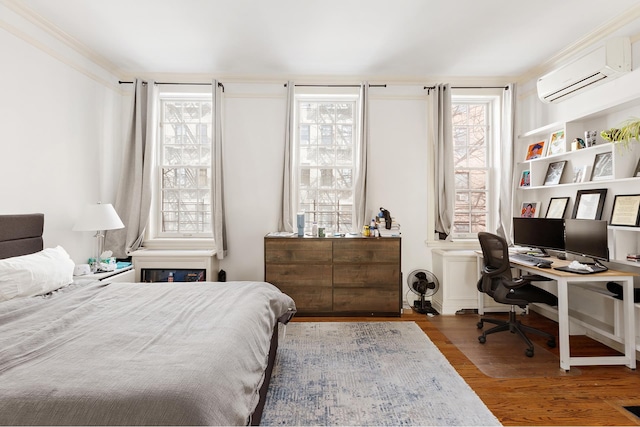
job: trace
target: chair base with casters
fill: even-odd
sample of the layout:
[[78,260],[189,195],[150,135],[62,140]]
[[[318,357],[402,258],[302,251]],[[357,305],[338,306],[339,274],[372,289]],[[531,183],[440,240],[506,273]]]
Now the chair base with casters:
[[478,337],[479,342],[483,344],[486,342],[486,336],[497,332],[508,331],[512,333],[516,333],[524,340],[528,347],[525,351],[525,355],[528,357],[534,357],[534,345],[525,333],[532,333],[547,338],[547,346],[550,348],[556,348],[555,336],[527,325],[523,324],[517,319],[516,306],[512,305],[509,314],[509,319],[508,321],[489,318],[481,318],[477,325],[478,329],[482,329],[485,322],[496,325]]

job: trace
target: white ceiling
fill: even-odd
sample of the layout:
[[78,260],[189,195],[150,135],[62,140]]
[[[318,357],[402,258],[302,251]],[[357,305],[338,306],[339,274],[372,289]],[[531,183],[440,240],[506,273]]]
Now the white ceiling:
[[[576,48],[618,32],[627,32],[631,36],[640,33],[640,3],[636,0],[309,0],[2,0],[20,8],[27,8],[104,60],[120,76],[160,74],[207,74],[217,76],[262,76],[267,77],[328,76],[407,79],[443,76],[452,77],[519,77],[559,57],[569,48]],[[620,31],[618,23],[631,21],[630,25]]]

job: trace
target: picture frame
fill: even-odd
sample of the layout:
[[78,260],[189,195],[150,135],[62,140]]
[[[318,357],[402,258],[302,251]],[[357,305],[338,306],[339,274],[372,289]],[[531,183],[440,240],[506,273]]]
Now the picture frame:
[[587,219],[600,220],[602,216],[602,212],[606,196],[607,190],[606,188],[602,189],[578,190],[572,215],[572,219]]
[[520,217],[525,218],[536,218],[539,216],[539,212],[540,202],[536,201],[526,201],[521,203]]
[[637,227],[640,225],[640,194],[635,194],[631,195],[616,195],[613,204],[611,218],[609,222],[610,225],[622,226]]
[[548,165],[547,173],[545,179],[544,185],[556,185],[560,183],[563,172],[567,161],[556,161],[558,162],[553,162]]
[[634,177],[640,177],[640,157],[639,159],[636,168],[634,172]]
[[596,154],[593,165],[592,172],[591,180],[593,181],[613,179],[613,164],[612,151],[601,153]]
[[542,140],[531,144],[527,147],[526,161],[544,157],[545,153],[546,144],[546,140]]
[[583,165],[582,166],[578,166],[574,167],[574,173],[572,182],[575,183],[579,183],[587,181],[590,176],[591,165]]
[[564,153],[566,152],[566,140],[564,128],[551,133],[547,150],[547,155],[554,155]]
[[530,170],[523,170],[521,176],[519,186],[522,188],[530,187]]
[[548,208],[546,213],[545,218],[557,218],[561,219],[564,218],[566,211],[568,205],[569,197],[551,197]]

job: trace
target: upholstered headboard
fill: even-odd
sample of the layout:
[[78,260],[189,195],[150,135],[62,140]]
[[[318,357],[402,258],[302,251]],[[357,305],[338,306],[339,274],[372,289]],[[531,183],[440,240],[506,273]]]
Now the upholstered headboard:
[[43,242],[44,214],[37,213],[37,214],[0,215],[0,259],[34,253],[43,249]]

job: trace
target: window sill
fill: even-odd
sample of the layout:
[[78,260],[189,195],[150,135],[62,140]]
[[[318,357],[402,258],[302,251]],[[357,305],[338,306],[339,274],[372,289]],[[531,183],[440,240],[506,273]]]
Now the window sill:
[[203,249],[210,250],[215,249],[215,243],[214,239],[208,238],[191,238],[187,239],[169,238],[157,238],[153,239],[145,240],[143,244],[143,248],[148,249],[187,249],[191,250],[196,249]]
[[426,240],[425,243],[427,247],[435,249],[456,250],[462,250],[466,249],[475,250],[480,249],[479,241],[476,239],[464,239],[450,242],[446,241]]

